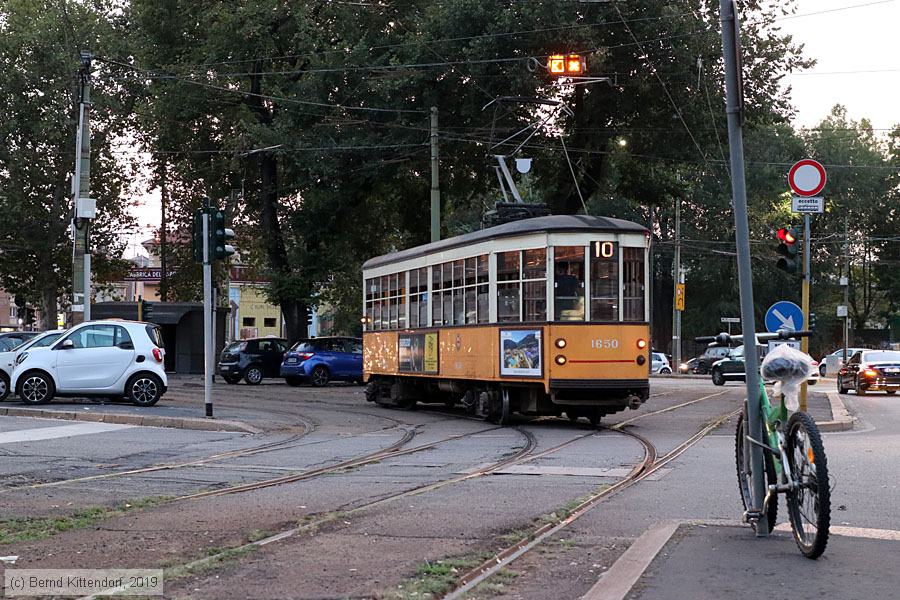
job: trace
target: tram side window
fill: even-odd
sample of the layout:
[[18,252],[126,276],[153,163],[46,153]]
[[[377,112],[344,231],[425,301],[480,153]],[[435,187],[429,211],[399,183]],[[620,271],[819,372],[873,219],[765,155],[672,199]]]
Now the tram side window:
[[488,255],[482,255],[477,258],[476,274],[477,292],[477,323],[485,323],[489,322],[489,276]]
[[498,322],[520,322],[520,269],[519,261],[520,255],[519,251],[497,253],[497,268]]
[[591,321],[618,321],[619,280],[618,251],[617,243],[610,241],[598,242],[591,244],[591,284],[590,288],[591,308]]
[[432,322],[434,326],[438,326],[443,323],[442,316],[442,284],[441,265],[435,265],[432,269],[432,294],[431,298],[432,316]]
[[624,321],[644,321],[644,299],[645,293],[644,248],[623,248],[623,287]]
[[559,246],[554,248],[555,271],[554,292],[555,320],[560,321],[583,321],[585,317],[584,296],[585,291],[584,284],[584,247],[578,246],[563,247]]
[[414,269],[409,271],[410,327],[422,327],[427,326],[427,310],[428,272],[426,267],[419,269]]
[[522,277],[523,281],[523,317],[525,322],[532,322],[545,321],[547,313],[546,298],[546,248],[541,248],[523,251],[522,261],[523,267]]
[[370,278],[365,280],[365,329],[370,331],[374,329],[374,296],[375,288],[373,279]]

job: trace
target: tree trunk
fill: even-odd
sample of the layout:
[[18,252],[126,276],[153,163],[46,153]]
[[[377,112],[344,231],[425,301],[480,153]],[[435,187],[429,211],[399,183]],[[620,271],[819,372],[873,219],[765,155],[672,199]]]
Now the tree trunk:
[[[273,284],[278,285],[282,279],[290,278],[290,269],[282,232],[278,218],[277,160],[274,152],[266,152],[259,155],[260,179],[260,225],[265,237],[265,247],[269,266],[274,276]],[[279,291],[277,297],[285,322],[285,335],[290,342],[307,337],[308,317],[306,304]]]
[[57,288],[55,278],[44,278],[41,290],[41,328],[44,330],[53,330],[57,328],[57,313],[58,309],[57,300]]

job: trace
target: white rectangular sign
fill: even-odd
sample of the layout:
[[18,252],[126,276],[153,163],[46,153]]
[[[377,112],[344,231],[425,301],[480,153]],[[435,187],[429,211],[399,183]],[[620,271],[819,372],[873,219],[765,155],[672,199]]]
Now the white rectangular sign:
[[810,197],[792,196],[792,212],[801,213],[824,213],[824,197],[819,196],[815,197]]
[[740,323],[741,319],[738,317],[721,317],[721,319],[720,319],[722,323]]
[[767,349],[769,353],[776,347],[781,345],[786,344],[798,350],[802,349],[800,341],[794,340],[769,340]]

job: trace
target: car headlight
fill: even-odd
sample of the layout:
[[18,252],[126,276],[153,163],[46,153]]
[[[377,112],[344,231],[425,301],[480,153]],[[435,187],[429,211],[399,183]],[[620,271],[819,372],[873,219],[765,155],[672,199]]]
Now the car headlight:
[[28,352],[24,352],[16,356],[15,363],[16,367],[17,366],[23,362],[28,356]]

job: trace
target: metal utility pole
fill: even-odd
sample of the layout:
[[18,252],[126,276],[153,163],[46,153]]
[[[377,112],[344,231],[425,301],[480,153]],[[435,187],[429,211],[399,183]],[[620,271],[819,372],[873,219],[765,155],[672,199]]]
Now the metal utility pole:
[[90,198],[90,121],[89,116],[91,104],[90,95],[91,90],[90,75],[92,56],[89,51],[81,51],[81,68],[79,72],[80,91],[79,114],[79,124],[76,136],[76,147],[75,166],[72,187],[74,211],[73,228],[74,245],[73,252],[73,289],[72,318],[73,324],[91,320],[91,265],[90,242],[90,221],[95,215],[95,204]]
[[430,113],[430,135],[431,157],[431,241],[434,242],[440,240],[440,200],[439,177],[438,123],[438,108],[432,105]]
[[211,395],[212,387],[212,378],[214,371],[213,356],[211,308],[212,304],[212,284],[211,251],[209,240],[210,224],[210,212],[209,201],[205,198],[202,217],[203,251],[203,292],[204,314],[204,391],[205,413],[206,417],[213,417],[213,408]]
[[[759,395],[759,370],[756,343],[750,250],[742,134],[742,122],[743,104],[740,65],[740,27],[734,0],[720,0],[720,11],[723,52],[725,64],[726,110],[729,137],[730,159],[740,296],[741,317],[744,347],[755,351],[745,352],[746,412],[749,434],[755,440],[762,440]],[[766,515],[762,510],[766,493],[762,450],[745,443],[751,454],[751,469],[754,474],[752,494],[753,506],[749,508],[760,516],[755,530],[758,537],[767,537],[769,529]]]
[[681,271],[681,202],[679,198],[675,198],[675,251],[673,269],[673,333],[672,337],[673,355],[673,366],[676,371],[681,362],[681,311],[677,301],[679,286],[682,282]]
[[160,262],[161,272],[159,290],[160,302],[168,302],[168,249],[167,230],[168,226],[167,215],[168,196],[167,163],[163,161],[160,174],[161,176],[161,220],[159,234],[159,242]]
[[845,213],[844,225],[845,243],[844,241],[845,268],[844,279],[841,283],[844,289],[844,307],[847,312],[843,319],[843,356],[842,364],[846,364],[848,358],[849,332],[849,292],[850,270],[849,233],[848,218]]
[[[804,224],[803,274],[801,307],[806,328],[809,329],[810,317],[810,284],[811,280],[810,265],[810,214],[803,214]],[[808,384],[805,379],[801,384],[799,400],[799,406],[801,411],[807,412]],[[801,339],[801,351],[808,354],[809,348],[809,340],[806,336]]]

